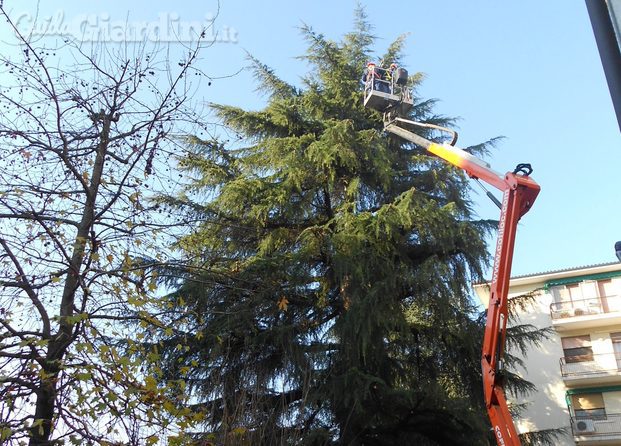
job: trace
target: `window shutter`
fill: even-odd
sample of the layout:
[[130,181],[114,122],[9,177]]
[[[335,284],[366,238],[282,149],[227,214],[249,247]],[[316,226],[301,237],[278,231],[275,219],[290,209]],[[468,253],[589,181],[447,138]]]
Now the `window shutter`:
[[590,335],[586,335],[582,336],[568,337],[561,338],[562,345],[563,349],[568,349],[586,347],[591,347],[591,342]]
[[600,393],[595,393],[591,394],[585,394],[573,395],[571,396],[572,404],[574,410],[579,410],[600,409],[605,407],[604,404],[603,395]]

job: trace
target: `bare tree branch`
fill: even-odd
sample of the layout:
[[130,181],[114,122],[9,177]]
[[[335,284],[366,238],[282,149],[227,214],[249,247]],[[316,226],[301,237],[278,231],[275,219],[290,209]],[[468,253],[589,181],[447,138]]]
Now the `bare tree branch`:
[[[138,342],[151,330],[166,328],[158,318],[162,310],[156,294],[156,269],[169,263],[170,234],[190,222],[165,213],[151,199],[165,187],[171,193],[179,184],[172,176],[179,135],[191,133],[202,119],[191,102],[198,86],[189,81],[189,73],[203,75],[195,66],[204,47],[199,39],[175,66],[166,60],[170,55],[147,50],[146,45],[116,49],[87,47],[68,40],[55,48],[30,40],[16,28],[0,1],[0,14],[15,36],[21,57],[0,56],[3,85],[0,91],[0,156],[5,164],[0,172],[0,400],[0,428],[8,427],[14,444],[27,439],[31,445],[48,445],[61,440],[114,444],[120,437],[133,438],[136,444],[145,444],[148,436],[173,428],[175,420],[183,420],[188,427],[193,415],[176,409],[185,395],[178,383],[166,388],[155,384],[153,376],[158,374],[156,347]],[[151,361],[136,361],[137,352],[141,352]],[[179,316],[175,330],[182,330],[183,318]],[[126,432],[113,433],[117,426]]]

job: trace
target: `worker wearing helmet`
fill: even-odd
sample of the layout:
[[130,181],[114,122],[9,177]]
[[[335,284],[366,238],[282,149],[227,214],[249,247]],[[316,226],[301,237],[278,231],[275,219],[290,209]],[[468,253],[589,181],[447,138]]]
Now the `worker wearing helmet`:
[[398,66],[396,63],[392,63],[387,71],[387,75],[389,79],[392,78],[393,73],[397,70]]
[[362,78],[363,82],[367,83],[367,80],[373,79],[376,75],[376,64],[372,62],[368,62]]
[[362,81],[366,83],[371,81],[372,83],[371,85],[373,90],[385,92],[389,92],[389,88],[385,78],[386,74],[386,69],[378,68],[374,62],[368,62],[367,67],[363,75]]
[[386,71],[386,73],[385,78],[389,85],[391,93],[393,93],[394,88],[394,84],[393,79],[394,79],[394,75],[398,67],[399,66],[395,63],[391,63],[389,67]]

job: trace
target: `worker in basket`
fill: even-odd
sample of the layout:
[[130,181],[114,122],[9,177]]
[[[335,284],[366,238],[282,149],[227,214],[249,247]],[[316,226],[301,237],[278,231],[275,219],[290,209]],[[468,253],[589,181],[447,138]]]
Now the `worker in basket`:
[[372,90],[380,91],[386,93],[390,93],[390,83],[387,77],[387,70],[383,68],[379,67],[373,62],[368,62],[365,70],[363,74],[362,80],[365,84],[370,83]]
[[364,83],[364,106],[375,109],[382,112],[390,111],[399,115],[405,115],[413,107],[413,102],[410,90],[407,86],[408,80],[408,74],[407,70],[393,63],[387,68],[378,67],[374,62],[368,62],[363,74],[362,79]]

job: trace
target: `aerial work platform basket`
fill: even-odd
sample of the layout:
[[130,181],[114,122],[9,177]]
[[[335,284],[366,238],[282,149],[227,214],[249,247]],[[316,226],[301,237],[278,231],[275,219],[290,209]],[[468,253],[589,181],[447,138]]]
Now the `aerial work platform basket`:
[[413,101],[411,92],[407,85],[408,77],[408,73],[406,69],[399,67],[391,67],[390,69],[378,68],[373,64],[369,64],[363,78],[365,84],[364,93],[364,106],[372,108],[382,112],[393,110],[397,111],[399,115],[405,115],[413,107]]

